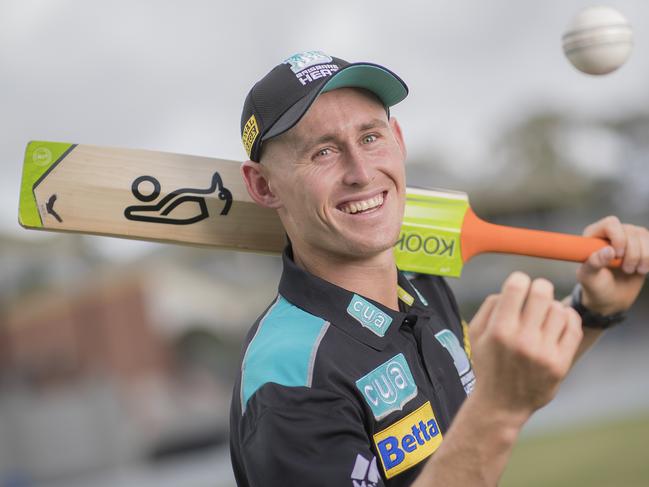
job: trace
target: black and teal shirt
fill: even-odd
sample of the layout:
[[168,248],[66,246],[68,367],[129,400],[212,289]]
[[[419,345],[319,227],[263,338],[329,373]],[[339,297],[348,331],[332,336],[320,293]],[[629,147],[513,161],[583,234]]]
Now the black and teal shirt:
[[451,292],[443,278],[428,276],[408,276],[398,273],[400,311],[391,310],[372,300],[329,283],[299,268],[293,261],[289,247],[283,257],[284,268],[277,297],[250,330],[244,346],[240,375],[235,385],[231,410],[230,446],[234,473],[239,487],[284,486],[335,486],[368,487],[409,485],[430,455],[438,448],[453,418],[475,382],[466,330]]

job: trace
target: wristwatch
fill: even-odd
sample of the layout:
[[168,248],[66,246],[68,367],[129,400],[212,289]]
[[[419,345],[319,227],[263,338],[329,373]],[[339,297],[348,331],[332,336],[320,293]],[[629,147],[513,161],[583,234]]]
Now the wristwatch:
[[618,312],[607,315],[603,315],[590,310],[582,304],[582,288],[580,284],[577,284],[573,290],[571,298],[571,307],[576,310],[582,319],[582,326],[585,327],[603,330],[619,324],[626,319],[626,314],[623,312]]

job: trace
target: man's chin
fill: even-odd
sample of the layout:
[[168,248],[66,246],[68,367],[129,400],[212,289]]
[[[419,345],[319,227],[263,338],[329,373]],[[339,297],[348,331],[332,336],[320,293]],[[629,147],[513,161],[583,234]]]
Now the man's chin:
[[351,258],[360,260],[365,259],[372,259],[387,253],[391,253],[396,239],[388,241],[384,238],[371,241],[367,240],[359,241],[356,239],[346,242],[346,245],[340,247],[344,249],[344,254]]

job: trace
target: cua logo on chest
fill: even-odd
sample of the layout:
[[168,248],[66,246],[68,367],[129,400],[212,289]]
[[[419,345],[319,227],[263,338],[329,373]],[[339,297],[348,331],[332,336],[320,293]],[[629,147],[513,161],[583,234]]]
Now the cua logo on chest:
[[369,329],[380,337],[384,336],[392,321],[392,318],[377,307],[371,303],[359,296],[354,294],[347,308],[347,313],[365,327]]
[[401,410],[405,404],[417,395],[417,387],[404,355],[400,353],[356,381],[356,386],[363,396],[372,411],[374,417],[378,420],[383,418],[392,412]]

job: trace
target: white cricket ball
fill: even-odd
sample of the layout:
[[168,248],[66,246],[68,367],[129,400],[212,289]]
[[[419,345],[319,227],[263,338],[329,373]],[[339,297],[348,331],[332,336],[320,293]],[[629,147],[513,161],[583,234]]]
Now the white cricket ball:
[[585,73],[595,75],[603,75],[614,71],[623,65],[629,57],[632,48],[633,40],[632,30],[626,18],[615,9],[604,6],[592,6],[584,9],[575,16],[562,38],[564,54],[577,69]]

